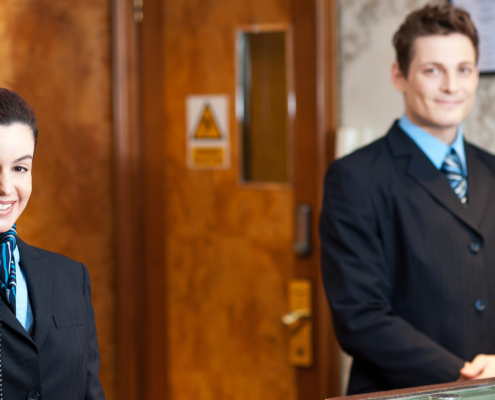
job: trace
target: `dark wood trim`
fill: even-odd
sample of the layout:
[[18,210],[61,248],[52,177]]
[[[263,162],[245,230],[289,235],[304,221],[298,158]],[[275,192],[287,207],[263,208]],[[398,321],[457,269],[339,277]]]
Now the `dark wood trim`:
[[[317,175],[318,189],[317,210],[316,214],[318,218],[321,211],[323,194],[323,180],[329,164],[334,160],[336,131],[339,123],[338,119],[339,109],[338,87],[339,83],[338,72],[338,0],[317,0],[316,5],[317,11],[316,15],[317,39],[317,81],[318,143],[317,147],[318,157],[318,168]],[[318,332],[319,336],[320,351],[322,355],[320,371],[320,392],[323,397],[339,395],[340,381],[339,346],[333,328],[330,312],[320,273],[318,273],[318,294],[320,328]],[[317,240],[318,272],[321,264],[319,235]]]
[[140,265],[143,246],[141,208],[141,189],[141,174],[140,123],[138,103],[139,95],[138,50],[137,44],[138,34],[133,18],[132,1],[112,0],[112,41],[113,63],[113,112],[114,134],[114,182],[115,254],[117,275],[116,328],[116,364],[117,397],[133,400],[142,399],[143,353],[142,349],[143,337],[144,315],[141,311],[144,305],[143,299],[144,287],[138,284],[140,271],[136,267]]
[[416,387],[405,389],[401,389],[389,391],[357,395],[338,397],[332,400],[357,400],[380,399],[390,399],[397,398],[397,396],[404,396],[416,394],[441,391],[458,388],[478,387],[487,384],[495,384],[495,378],[490,378],[488,379],[469,381],[455,382],[444,384],[440,384],[428,386]]
[[[337,106],[336,92],[336,67],[332,67],[329,72],[325,71],[329,66],[337,63],[336,52],[336,24],[328,25],[336,13],[336,1],[308,0],[292,0],[292,16],[294,28],[294,69],[297,110],[294,122],[294,161],[295,165],[294,182],[295,203],[309,203],[313,208],[312,223],[312,232],[313,243],[312,254],[308,257],[296,259],[295,276],[299,278],[307,278],[313,281],[315,294],[313,308],[314,316],[314,366],[310,368],[297,368],[296,375],[298,391],[298,399],[313,400],[339,395],[338,347],[333,333],[327,301],[321,284],[318,223],[321,206],[321,197],[324,171],[331,159],[329,151],[333,146],[334,137],[333,130],[337,124],[335,107]],[[326,46],[333,46],[329,51]]]
[[[321,91],[318,95],[319,129],[319,153],[321,179],[324,175],[329,164],[334,160],[336,135],[339,124],[339,47],[338,40],[339,36],[338,4],[338,0],[318,0],[318,47],[319,51],[318,60],[318,78],[321,83],[317,88]],[[324,188],[321,184],[321,193]]]
[[144,206],[143,212],[144,230],[144,261],[146,289],[144,294],[146,323],[144,332],[145,336],[144,353],[145,357],[144,376],[144,390],[142,399],[157,399],[166,397],[169,391],[168,378],[168,359],[167,355],[168,331],[166,327],[167,312],[166,303],[165,234],[165,203],[164,136],[165,132],[164,83],[163,19],[163,0],[145,0],[144,20],[141,25],[140,49],[142,137],[142,174]]

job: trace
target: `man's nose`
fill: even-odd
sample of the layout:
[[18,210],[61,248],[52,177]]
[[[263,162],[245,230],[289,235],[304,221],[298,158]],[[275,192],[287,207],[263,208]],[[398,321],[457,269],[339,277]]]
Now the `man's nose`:
[[444,76],[443,85],[442,89],[447,92],[452,93],[456,92],[458,89],[458,80],[457,71],[450,71],[450,70],[446,72]]

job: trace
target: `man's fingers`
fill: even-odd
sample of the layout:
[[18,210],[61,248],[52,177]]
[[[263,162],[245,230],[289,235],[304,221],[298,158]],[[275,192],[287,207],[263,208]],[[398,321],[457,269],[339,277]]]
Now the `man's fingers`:
[[493,356],[487,356],[486,355],[487,363],[482,373],[475,378],[477,379],[482,379],[495,377],[495,357]]
[[482,355],[478,355],[480,356],[475,357],[472,363],[466,362],[464,366],[460,372],[460,376],[468,379],[472,379],[476,377],[481,374],[486,367],[488,362],[488,357]]

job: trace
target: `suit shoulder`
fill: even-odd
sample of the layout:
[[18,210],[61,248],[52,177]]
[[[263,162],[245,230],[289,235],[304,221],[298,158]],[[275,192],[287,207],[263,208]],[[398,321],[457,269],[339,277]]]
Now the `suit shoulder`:
[[341,169],[361,174],[366,174],[366,171],[371,171],[381,166],[383,162],[389,158],[389,153],[385,137],[383,137],[361,148],[360,148],[349,154],[333,162],[330,167],[334,169]]
[[18,245],[21,252],[21,261],[22,259],[22,252],[28,252],[33,255],[38,257],[42,257],[49,261],[52,266],[58,270],[71,271],[76,271],[79,275],[83,264],[68,257],[62,254],[61,254],[47,250],[33,246],[27,244],[20,239]]
[[495,169],[495,155],[477,146],[470,143],[466,142],[466,147],[471,149],[476,156],[477,156],[491,167]]
[[80,267],[81,263],[74,260],[62,254],[35,247],[33,247],[39,254],[46,258],[48,258],[61,264]]

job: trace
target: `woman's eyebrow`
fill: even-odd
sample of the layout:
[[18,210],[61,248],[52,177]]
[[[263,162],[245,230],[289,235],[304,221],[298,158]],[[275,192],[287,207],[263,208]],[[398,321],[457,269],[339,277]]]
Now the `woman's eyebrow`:
[[24,156],[19,158],[13,161],[15,162],[19,162],[25,159],[33,159],[33,156],[31,155],[26,155]]

